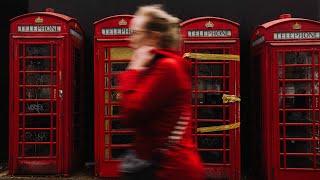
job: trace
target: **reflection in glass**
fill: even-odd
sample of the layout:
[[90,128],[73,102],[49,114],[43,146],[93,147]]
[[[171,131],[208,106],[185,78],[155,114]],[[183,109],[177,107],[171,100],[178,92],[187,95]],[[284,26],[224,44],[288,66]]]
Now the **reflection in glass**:
[[[288,79],[312,79],[312,67],[306,67],[296,66],[294,67],[285,67],[285,78]],[[317,78],[318,80],[318,68],[315,68],[314,76],[316,80]]]
[[202,161],[205,163],[223,163],[223,152],[219,151],[199,151],[200,156]]
[[285,55],[285,63],[288,64],[312,64],[312,53],[310,52],[286,52]]
[[52,82],[51,83],[51,78],[50,74],[44,73],[26,73],[26,77],[25,78],[26,84],[33,85],[46,85],[55,84],[55,77],[57,76],[53,75],[52,80]]
[[25,144],[24,147],[24,152],[25,156],[49,156],[50,154],[50,144]]
[[129,144],[133,142],[133,135],[123,134],[113,134],[112,137],[112,144]]
[[293,156],[287,155],[286,158],[287,168],[313,168],[313,156]]
[[222,104],[222,96],[221,94],[209,93],[199,93],[198,96],[198,102],[197,102],[198,104],[209,105],[215,105]]
[[[198,79],[198,90],[211,90],[222,91],[224,89],[223,84],[223,80],[221,79]],[[227,85],[227,82],[226,83]]]
[[36,44],[38,45],[32,44],[34,45],[26,45],[25,48],[25,52],[26,56],[50,56],[50,45],[40,44]]
[[26,130],[23,134],[23,131],[20,131],[20,141],[29,142],[50,142],[50,131],[48,130],[37,130],[33,131],[29,130]]
[[204,107],[199,107],[197,110],[197,118],[202,119],[223,119],[223,108]]
[[[198,64],[198,75],[201,76],[223,76],[223,64]],[[228,75],[228,73],[227,71],[225,75]]]
[[115,102],[119,101],[119,93],[118,92],[113,90],[112,92],[111,90],[111,99],[114,103]]
[[311,138],[313,135],[313,130],[312,126],[288,126],[287,124],[286,129],[286,137],[291,138]]
[[[34,87],[30,88],[25,88],[25,98],[30,99],[50,99],[50,94],[51,96],[50,91],[51,93],[50,88],[39,88]],[[22,98],[24,97],[19,97]]]
[[124,71],[128,65],[127,61],[126,63],[111,63],[111,71],[113,72]]
[[[284,82],[286,83],[280,82],[279,84],[279,88],[280,94],[311,94],[312,92],[312,82]],[[285,87],[283,87],[283,84],[285,84]]]
[[[46,71],[50,70],[50,59],[26,59],[25,62],[25,70],[28,71]],[[19,69],[22,70],[24,69]]]

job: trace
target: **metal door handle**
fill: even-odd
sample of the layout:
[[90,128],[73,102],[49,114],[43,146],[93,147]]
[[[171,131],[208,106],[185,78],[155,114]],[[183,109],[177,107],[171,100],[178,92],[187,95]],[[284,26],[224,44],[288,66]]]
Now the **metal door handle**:
[[59,97],[62,98],[63,98],[63,90],[60,89],[59,92]]
[[222,99],[224,104],[227,103],[239,102],[242,100],[240,98],[234,95],[231,95],[223,94]]

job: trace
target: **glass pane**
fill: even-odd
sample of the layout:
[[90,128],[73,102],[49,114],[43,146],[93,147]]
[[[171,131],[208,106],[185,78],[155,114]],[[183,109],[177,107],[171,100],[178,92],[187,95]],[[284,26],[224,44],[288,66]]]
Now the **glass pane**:
[[287,124],[286,129],[286,137],[291,138],[289,137],[296,138],[311,138],[313,134],[312,129],[313,131],[312,126],[288,126]]
[[30,130],[26,130],[24,134],[23,131],[20,131],[20,141],[29,142],[50,142],[50,131],[48,130],[36,130],[34,131]]
[[50,70],[50,59],[26,59],[25,62],[25,70],[28,71],[39,71]]
[[[284,96],[279,96],[280,104],[279,103],[280,108],[304,108],[309,109],[307,108],[312,108],[312,96],[290,96],[282,97]],[[285,101],[285,104],[281,103],[282,99],[283,97]]]
[[222,149],[223,147],[223,137],[214,137],[202,136],[198,136],[197,138],[197,142],[198,148],[202,148],[215,149]]
[[25,127],[28,128],[50,128],[51,126],[51,120],[50,116],[25,116]]
[[113,90],[112,92],[111,90],[111,98],[112,102],[116,102],[119,101],[119,93],[118,92]]
[[220,48],[221,49],[194,49],[193,51],[195,52],[209,54],[223,54],[224,53],[224,49]]
[[106,104],[109,100],[109,95],[108,90],[105,90],[105,98],[104,96],[105,100],[105,102]]
[[105,111],[104,115],[105,113],[105,116],[109,115],[109,106],[107,105],[106,104],[104,109]]
[[200,119],[223,119],[223,108],[204,107],[198,107],[197,112],[197,118]]
[[109,156],[110,152],[109,154],[110,150],[106,148],[105,151],[105,160],[109,160]]
[[286,158],[287,168],[313,168],[313,157],[311,156],[287,156]]
[[124,129],[128,129],[129,128],[126,124],[126,123],[120,121],[122,120],[112,120],[111,123],[112,129],[115,130]]
[[105,120],[105,130],[108,131],[109,129],[110,120]]
[[199,153],[201,158],[204,163],[223,163],[223,152],[219,151],[200,151]]
[[105,134],[105,144],[109,144],[110,142],[110,138],[109,140],[110,135],[109,134]]
[[[198,93],[198,102],[197,102],[198,104],[207,105],[217,105],[222,104],[222,96],[221,94],[213,93]],[[195,104],[195,102],[192,103]]]
[[198,90],[211,90],[222,91],[224,87],[223,86],[223,80],[221,79],[198,79]]
[[[312,111],[286,111],[285,114],[285,121],[288,123],[312,123]],[[280,121],[283,122],[283,114],[284,113],[280,112],[281,113],[280,117]]]
[[[201,76],[223,76],[223,64],[198,64],[198,75]],[[227,76],[227,73],[226,74]]]
[[311,52],[286,52],[285,55],[285,63],[288,64],[312,64],[312,56]]
[[50,45],[46,45],[42,44],[43,45],[36,44],[38,45],[33,44],[35,45],[25,45],[25,50],[26,56],[50,56]]
[[106,61],[105,66],[105,74],[107,74],[108,70],[108,63]]
[[128,150],[126,149],[112,149],[111,152],[112,159],[117,159],[121,158],[125,155]]
[[312,77],[312,67],[302,67],[296,66],[298,67],[286,67],[285,70],[285,78],[288,79],[311,79]]
[[119,85],[117,84],[119,84],[118,79],[116,75],[112,75],[111,80],[111,87],[115,87]]
[[121,134],[113,134],[112,137],[112,144],[129,144],[133,142],[133,135]]
[[33,85],[46,85],[55,84],[55,73],[52,78],[52,83],[51,81],[50,74],[46,73],[26,73],[26,80],[25,78],[26,84]]
[[25,156],[49,156],[50,154],[50,145],[48,144],[25,144],[24,146],[24,150]]
[[26,113],[49,113],[51,110],[50,102],[26,102],[25,105],[25,109]]
[[314,142],[310,141],[299,141],[291,140],[287,140],[286,143],[286,152],[289,153],[313,153],[312,144]]
[[[310,82],[290,82],[282,83],[281,81],[279,85],[280,89],[280,94],[311,94],[312,92],[312,83]],[[285,88],[284,89],[283,84],[285,84]]]
[[120,106],[111,106],[111,115],[119,115],[120,113]]
[[107,88],[109,83],[108,81],[109,81],[108,77],[105,77],[105,88]]
[[126,62],[124,63],[111,63],[111,71],[114,72],[124,71],[128,65],[128,63]]
[[110,59],[115,60],[131,59],[132,53],[133,55],[133,50],[131,48],[125,47],[112,47],[114,48],[110,48]]
[[28,99],[50,99],[51,93],[50,88],[46,88],[32,87],[30,88],[26,87],[25,90],[25,98]]

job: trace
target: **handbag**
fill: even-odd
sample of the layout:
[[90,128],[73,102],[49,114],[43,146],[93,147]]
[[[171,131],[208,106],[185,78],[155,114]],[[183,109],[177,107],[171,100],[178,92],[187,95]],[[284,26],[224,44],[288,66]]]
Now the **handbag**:
[[131,150],[126,153],[121,164],[120,165],[120,169],[121,179],[124,180],[136,180],[155,179],[155,172],[157,168],[157,163],[153,161],[145,160],[138,158],[135,152]]

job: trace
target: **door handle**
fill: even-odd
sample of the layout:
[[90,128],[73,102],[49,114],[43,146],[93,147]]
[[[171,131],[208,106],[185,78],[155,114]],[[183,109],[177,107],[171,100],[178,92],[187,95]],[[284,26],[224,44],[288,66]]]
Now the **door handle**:
[[60,89],[58,92],[59,92],[59,97],[62,98],[63,98],[63,90]]

